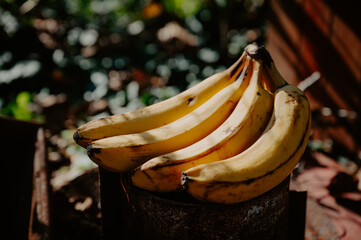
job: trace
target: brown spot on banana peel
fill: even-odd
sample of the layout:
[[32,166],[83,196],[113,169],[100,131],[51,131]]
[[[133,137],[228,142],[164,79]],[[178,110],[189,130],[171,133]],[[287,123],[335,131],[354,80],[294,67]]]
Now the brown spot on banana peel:
[[187,105],[191,105],[190,104],[193,100],[194,98],[190,97],[191,98],[188,98],[187,102],[188,100]]
[[187,100],[186,104],[189,106],[193,106],[196,102],[197,100],[197,96],[191,96],[193,97],[189,97]]

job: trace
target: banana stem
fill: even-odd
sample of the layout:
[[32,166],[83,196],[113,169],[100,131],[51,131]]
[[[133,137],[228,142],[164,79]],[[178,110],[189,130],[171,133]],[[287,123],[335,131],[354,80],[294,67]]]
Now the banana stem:
[[264,64],[269,75],[274,84],[276,89],[280,88],[288,84],[280,74],[277,69],[272,58],[269,53],[265,48],[264,45],[260,46],[256,43],[253,43],[246,46],[245,51],[249,57],[250,56],[253,59],[257,60],[261,60]]
[[273,61],[270,63],[270,67],[266,66],[266,68],[270,76],[275,84],[276,88],[277,89],[278,89],[288,84],[280,74],[275,66],[274,62]]

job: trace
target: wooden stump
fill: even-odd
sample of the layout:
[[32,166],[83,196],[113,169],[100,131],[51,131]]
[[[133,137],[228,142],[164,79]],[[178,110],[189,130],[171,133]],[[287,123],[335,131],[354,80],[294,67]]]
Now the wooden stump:
[[[103,223],[104,237],[116,234],[123,239],[165,239],[169,240],[182,239],[286,239],[288,231],[289,191],[289,178],[270,191],[254,199],[242,203],[227,205],[206,203],[198,201],[183,191],[171,193],[154,193],[140,189],[131,184],[129,176],[121,176],[119,190],[113,193],[113,200],[109,199],[111,194],[104,196],[102,204],[106,204],[107,211],[103,213]],[[117,174],[101,170],[101,179],[106,180],[116,180]],[[115,206],[117,199],[119,204],[110,212],[110,205]]]

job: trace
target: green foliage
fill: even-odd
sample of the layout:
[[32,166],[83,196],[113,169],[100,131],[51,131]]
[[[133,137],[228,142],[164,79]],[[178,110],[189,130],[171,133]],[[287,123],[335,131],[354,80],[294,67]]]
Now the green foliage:
[[202,5],[203,1],[193,0],[163,0],[162,3],[167,11],[178,16],[178,17],[185,18],[198,13]]
[[29,109],[29,105],[32,100],[32,95],[28,92],[24,91],[17,94],[17,95],[5,108],[1,109],[1,113],[4,115],[12,116],[17,119],[22,120],[31,120],[33,117],[32,113]]
[[144,93],[140,96],[140,98],[143,104],[144,103],[145,105],[149,105],[153,102],[151,101],[154,101],[154,96],[149,93],[146,92]]
[[[185,0],[160,0],[156,1],[136,0],[60,0],[38,1],[8,1],[0,1],[0,101],[1,114],[27,119],[36,118],[37,114],[16,101],[17,95],[22,96],[23,92],[38,94],[45,88],[50,90],[48,94],[56,98],[59,93],[65,95],[70,104],[74,105],[106,99],[109,106],[103,109],[107,115],[122,111],[127,111],[142,104],[149,105],[169,97],[193,85],[212,74],[222,70],[231,64],[239,55],[249,41],[263,42],[265,18],[262,14],[263,1],[253,2],[249,0],[235,1],[219,0],[207,1]],[[158,33],[169,23],[178,23],[179,28],[167,29],[166,33],[175,33],[169,40],[162,39]],[[139,99],[129,98],[128,87],[130,83],[139,85],[137,94],[132,94]],[[255,29],[256,38],[248,39],[245,35],[249,29]],[[89,120],[84,118],[89,112],[85,109],[75,114],[84,121]],[[23,102],[29,101],[33,105],[37,103],[23,97]],[[150,9],[151,13],[147,15],[143,12]],[[194,42],[188,42],[191,37]]]

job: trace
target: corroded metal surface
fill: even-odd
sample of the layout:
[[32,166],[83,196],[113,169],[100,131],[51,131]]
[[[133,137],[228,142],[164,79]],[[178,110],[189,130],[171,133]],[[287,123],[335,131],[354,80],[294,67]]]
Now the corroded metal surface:
[[130,184],[129,178],[123,177],[122,182],[126,195],[126,200],[123,204],[125,207],[124,211],[126,222],[124,231],[127,231],[127,239],[223,239],[287,239],[289,195],[289,177],[275,188],[264,194],[252,200],[237,204],[227,205],[203,203],[195,200],[184,192],[178,192],[170,194],[156,194],[137,188]]

